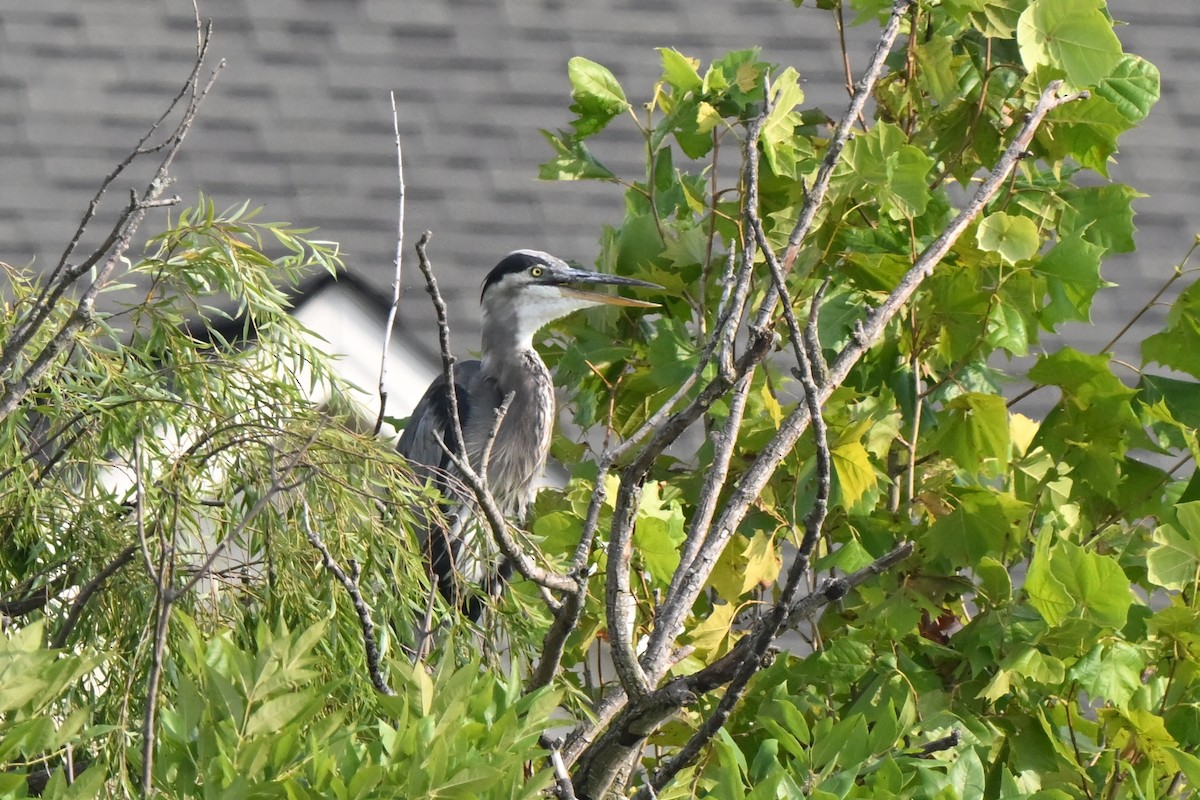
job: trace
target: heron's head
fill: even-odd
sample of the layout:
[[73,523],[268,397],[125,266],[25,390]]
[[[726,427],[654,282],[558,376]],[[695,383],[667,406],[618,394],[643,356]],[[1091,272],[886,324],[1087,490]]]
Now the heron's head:
[[659,285],[631,278],[579,269],[547,253],[533,250],[518,250],[509,254],[494,267],[484,280],[481,296],[485,325],[502,325],[510,328],[519,339],[530,339],[543,326],[576,310],[603,304],[652,309],[659,304],[594,291],[598,286],[609,285],[662,289]]

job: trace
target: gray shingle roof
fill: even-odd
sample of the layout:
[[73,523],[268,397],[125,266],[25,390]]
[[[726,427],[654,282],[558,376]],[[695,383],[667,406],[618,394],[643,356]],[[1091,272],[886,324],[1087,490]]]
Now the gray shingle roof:
[[[228,62],[176,169],[178,193],[189,201],[201,187],[221,204],[266,203],[264,217],[320,227],[322,237],[341,241],[352,270],[382,291],[390,281],[397,194],[388,89],[397,90],[406,159],[409,242],[425,227],[436,232],[432,252],[457,319],[459,347],[473,346],[477,329],[470,327],[479,279],[501,254],[518,247],[537,247],[586,262],[592,259],[601,224],[618,222],[623,206],[617,187],[538,183],[535,169],[550,153],[536,130],[565,125],[569,100],[564,62],[580,54],[610,65],[634,99],[644,98],[660,69],[655,46],[673,46],[705,60],[740,46],[763,45],[767,58],[801,68],[811,100],[834,110],[844,97],[836,37],[828,14],[777,0],[678,0],[648,4],[624,0],[502,0],[202,0],[202,13],[215,19],[214,53]],[[187,74],[194,48],[192,7],[186,0],[150,3],[140,0],[0,0],[0,260],[53,264],[96,185],[159,113]],[[1127,46],[1156,62],[1164,73],[1164,98],[1144,126],[1126,137],[1114,175],[1151,195],[1138,206],[1139,251],[1107,262],[1106,275],[1129,289],[1101,297],[1096,316],[1123,319],[1139,306],[1186,250],[1196,229],[1200,174],[1196,171],[1200,86],[1200,5],[1193,0],[1110,0],[1114,16],[1132,23],[1120,32]],[[430,316],[413,269],[408,269],[403,315],[411,327],[426,329]],[[637,169],[631,136],[614,135],[602,149],[618,168]],[[852,29],[853,55],[861,63],[874,28]],[[119,183],[108,205],[114,210],[132,179]]]

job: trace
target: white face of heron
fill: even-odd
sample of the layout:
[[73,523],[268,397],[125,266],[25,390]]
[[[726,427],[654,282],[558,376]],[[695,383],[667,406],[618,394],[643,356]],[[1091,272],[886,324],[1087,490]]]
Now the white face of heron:
[[531,349],[533,336],[545,325],[575,311],[602,304],[622,305],[627,307],[654,308],[657,304],[612,294],[605,294],[591,290],[603,284],[662,288],[646,282],[573,268],[565,262],[541,251],[518,250],[505,257],[488,275],[484,282],[481,298],[484,321],[484,334],[498,344],[503,341],[522,349]]
[[547,324],[575,311],[602,304],[601,300],[580,296],[563,287],[538,283],[544,269],[535,265],[523,271],[508,273],[486,288],[483,299],[484,328],[498,326],[514,334],[518,347],[530,348],[535,334]]

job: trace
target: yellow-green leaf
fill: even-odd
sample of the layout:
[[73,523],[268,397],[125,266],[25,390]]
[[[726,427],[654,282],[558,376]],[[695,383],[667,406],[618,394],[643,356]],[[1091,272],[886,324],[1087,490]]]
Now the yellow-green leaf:
[[831,449],[831,462],[837,485],[839,502],[844,507],[849,508],[859,501],[866,493],[876,487],[878,479],[868,453],[864,446],[859,441],[848,441]]
[[1042,64],[1064,72],[1068,82],[1078,89],[1093,86],[1112,72],[1121,60],[1122,49],[1110,22],[1101,9],[1104,4],[1096,0],[1034,0],[1020,16],[1016,33],[1022,60],[1030,72]]
[[1036,224],[1027,217],[997,212],[986,217],[978,226],[977,239],[980,248],[986,251],[998,253],[1004,261],[1011,264],[1031,258],[1040,248],[1040,239]]

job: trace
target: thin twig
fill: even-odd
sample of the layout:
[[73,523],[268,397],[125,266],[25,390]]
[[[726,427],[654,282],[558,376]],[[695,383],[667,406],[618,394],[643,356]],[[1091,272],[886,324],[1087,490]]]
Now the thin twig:
[[420,627],[416,634],[412,657],[414,664],[424,659],[428,652],[432,642],[433,625],[432,621],[438,593],[437,580],[431,580],[424,613]]
[[[577,795],[590,797],[603,796],[632,751],[641,746],[641,742],[682,708],[694,703],[698,697],[733,681],[744,668],[751,653],[756,651],[778,619],[773,615],[761,619],[727,654],[698,672],[675,678],[640,698],[628,702],[600,737],[590,744],[580,757],[573,776]],[[793,605],[783,616],[782,627],[788,627],[815,615],[828,605],[842,598],[853,588],[882,573],[912,553],[912,544],[905,542],[862,569],[844,577],[826,580],[812,593]],[[639,797],[649,797],[643,791]]]
[[471,489],[475,496],[475,502],[491,530],[494,540],[503,554],[523,577],[544,588],[566,592],[574,590],[577,584],[565,575],[537,565],[529,555],[524,552],[509,532],[504,515],[484,480],[466,459],[453,451],[435,432],[434,437],[447,455],[462,481]]
[[[845,22],[842,3],[837,1],[834,6],[834,20],[838,35],[839,47],[842,57],[845,82],[844,86],[849,97],[854,98],[853,73],[845,33]],[[867,124],[860,108],[856,118],[863,130],[867,131]]]
[[[720,495],[725,486],[738,432],[741,428],[754,370],[746,370],[734,384],[726,423],[720,432],[714,432],[715,448],[712,465],[706,472],[704,484],[683,545],[680,551],[680,564],[672,576],[664,601],[654,614],[657,621],[662,614],[662,604],[669,603],[676,594],[691,564],[707,537]],[[769,102],[749,124],[743,150],[743,180],[746,208],[756,208],[758,203],[758,144],[762,128],[771,110],[770,89],[765,92]],[[756,243],[766,247],[747,226],[743,226],[742,271],[747,274],[752,271],[756,252]],[[668,637],[674,638],[661,623],[657,622],[645,652],[659,653]],[[718,325],[714,340],[719,336],[724,340],[723,349],[727,354],[731,348],[736,329],[728,319]],[[653,675],[653,660],[647,662]]]
[[378,383],[379,405],[378,415],[374,428],[374,435],[379,435],[384,421],[388,395],[386,388],[387,365],[392,334],[400,300],[402,271],[402,258],[404,238],[405,203],[405,186],[400,133],[395,95],[394,91],[389,93],[391,104],[395,142],[399,191],[398,208],[397,239],[394,263],[394,271],[392,287],[392,299],[385,327]]
[[718,377],[702,390],[687,407],[677,412],[671,411],[687,396],[717,352],[728,353],[739,326],[752,274],[752,261],[743,259],[735,278],[735,250],[731,244],[722,281],[723,291],[717,310],[717,323],[696,366],[672,396],[623,442],[602,455],[597,464],[597,477],[569,574],[577,578],[578,588],[566,597],[543,641],[541,657],[528,685],[529,690],[548,684],[559,669],[567,638],[577,625],[589,586],[588,566],[602,508],[607,500],[606,481],[618,460],[649,436],[651,440],[642,451],[641,459],[647,464],[718,399],[766,353],[767,339],[756,340],[744,355],[739,366],[719,370]]
[[[1041,96],[1018,135],[1005,150],[990,176],[983,182],[969,203],[920,257],[879,309],[869,315],[829,369],[828,378],[811,399],[819,407],[846,378],[850,369],[874,343],[886,327],[969,224],[996,193],[1027,148],[1030,140],[1047,113],[1059,105],[1086,96],[1080,93],[1058,97],[1059,82],[1052,83]],[[687,614],[723,548],[772,474],[813,419],[810,403],[806,402],[793,411],[750,467],[732,493],[705,546],[688,570],[688,577],[671,610],[682,617]],[[660,712],[689,702],[687,697],[667,698],[660,694],[675,682],[633,700],[582,757],[577,773],[576,787],[587,786],[586,794],[599,794],[606,790],[627,756],[664,718]],[[750,668],[738,663],[729,674],[710,673],[706,679],[728,682]],[[760,317],[772,308],[776,298],[767,298],[759,310]],[[909,4],[898,1],[894,10],[902,12]],[[799,603],[793,617],[812,604]],[[747,648],[762,642],[756,636]],[[621,521],[614,516],[614,527]]]
[[[160,540],[158,568],[150,567],[151,573],[155,579],[154,629],[151,651],[151,664],[147,679],[146,706],[142,721],[142,790],[144,798],[151,798],[155,791],[152,778],[155,749],[155,726],[158,694],[164,656],[169,619],[173,603],[168,584],[171,578],[168,571],[175,558],[174,544],[168,547],[166,536],[159,524]],[[177,524],[177,516],[172,521]]]
[[855,122],[861,115],[868,98],[872,94],[900,28],[900,23],[913,0],[895,0],[890,16],[881,34],[870,62],[856,85],[849,106],[835,127],[821,165],[787,243],[787,248],[781,261],[785,272],[789,272],[824,200],[835,168]]
[[197,569],[193,575],[179,587],[168,590],[171,603],[192,589],[200,582],[207,577],[216,561],[224,552],[229,543],[239,541],[242,535],[251,522],[272,502],[276,494],[296,488],[303,482],[289,484],[284,481],[297,468],[309,449],[321,433],[322,428],[318,427],[278,473],[262,495],[258,498],[231,532],[220,541],[216,545]]
[[632,551],[632,534],[641,492],[640,480],[622,484],[613,514],[608,552],[606,591],[605,595],[608,636],[611,657],[622,685],[629,697],[636,698],[645,695],[652,688],[649,679],[638,660],[632,638],[636,620],[637,606],[630,587],[629,576]]
[[[744,510],[761,491],[761,485],[747,486],[744,476],[702,549],[680,580],[679,591],[670,593],[659,609],[655,627],[642,660],[651,676],[661,676],[667,655],[711,570],[736,526],[728,524],[730,506],[735,503]],[[836,127],[817,175],[808,193],[779,265],[785,275],[789,272],[824,200],[841,151],[849,137],[856,116],[861,112],[883,69],[885,60],[899,31],[900,21],[912,0],[896,0],[890,18],[881,35],[871,60],[855,88],[854,96]],[[772,282],[751,325],[751,330],[765,331],[781,290]],[[747,475],[753,474],[755,467],[765,470],[761,455]],[[748,181],[744,191],[757,192],[756,182]],[[802,404],[798,410],[802,410],[807,420],[807,406]],[[782,428],[774,438],[778,439],[786,433]],[[801,431],[796,431],[796,438],[788,437],[792,445]],[[753,205],[748,199],[744,204],[747,209]],[[746,237],[751,242],[756,241],[752,234]],[[754,166],[752,162],[747,164],[747,172]],[[780,461],[785,454],[779,452]]]
[[[197,16],[197,54],[190,73],[177,94],[159,117],[126,156],[102,182],[89,204],[72,238],[46,282],[28,318],[16,326],[0,357],[0,376],[8,370],[17,356],[39,330],[68,287],[91,268],[115,242],[133,209],[128,209],[119,216],[105,242],[82,264],[67,271],[67,263],[97,211],[102,197],[119,176],[137,157],[146,153],[143,146],[173,112],[189,91],[195,92],[197,77],[205,59],[211,33],[211,23],[206,27],[200,25]],[[181,139],[178,128],[165,142]],[[197,105],[193,97],[189,110]]]
[[385,695],[392,696],[396,693],[388,684],[382,673],[380,665],[381,656],[375,635],[375,628],[370,609],[364,600],[358,585],[339,565],[320,536],[311,525],[308,504],[306,500],[302,506],[301,521],[303,530],[309,542],[321,555],[323,564],[343,586],[350,598],[361,628],[367,667],[369,676],[377,691]]
[[447,307],[439,289],[427,252],[428,244],[432,237],[432,231],[425,230],[419,239],[415,247],[418,257],[418,266],[424,278],[436,315],[443,374],[447,388],[447,398],[450,415],[450,429],[453,435],[452,444],[459,453],[465,452],[465,442],[463,434],[461,413],[458,402],[457,384],[454,379],[455,358],[450,343],[450,332]]
[[791,330],[807,407],[811,418],[815,445],[817,487],[813,504],[805,518],[805,533],[789,571],[784,589],[775,605],[760,621],[761,629],[751,634],[752,644],[715,710],[680,751],[658,772],[642,794],[653,796],[654,790],[663,788],[678,771],[692,762],[726,721],[754,675],[762,666],[768,650],[783,629],[794,607],[827,514],[831,483],[831,456],[818,388],[809,354],[810,348],[819,351],[815,318],[810,319],[808,333],[800,334],[783,282],[783,271],[773,252],[765,246],[765,235],[756,207],[748,207],[747,218],[757,235],[761,236],[765,256],[777,288],[784,300],[783,305]]
[[[887,326],[971,222],[981,213],[986,202],[995,194],[1026,149],[1035,131],[1050,110],[1084,96],[1080,93],[1057,97],[1061,82],[1055,81],[1045,90],[1020,132],[1005,150],[990,176],[982,183],[973,197],[942,234],[929,246],[880,307],[871,312],[829,368],[826,383],[818,389],[817,401],[822,405],[837,386],[843,383],[854,365],[882,335]],[[682,618],[689,612],[730,536],[736,531],[748,510],[811,422],[809,406],[801,403],[786,418],[770,441],[763,447],[730,496],[703,550],[692,563],[682,590],[668,610],[677,618],[665,621],[662,616],[655,623],[679,631]],[[651,652],[652,641],[645,658],[654,658],[660,651]]]
[[80,589],[73,601],[66,618],[51,643],[52,648],[62,648],[78,623],[86,604],[111,576],[132,561],[138,550],[138,544],[130,544],[117,553],[115,557],[94,577]]
[[1113,336],[1111,340],[1102,347],[1099,352],[1104,353],[1110,351],[1123,336],[1153,307],[1167,290],[1180,278],[1185,274],[1186,265],[1200,245],[1200,240],[1192,244],[1184,258],[1172,275],[1123,327]]
[[490,471],[490,461],[495,442],[502,424],[507,415],[516,392],[510,391],[504,397],[496,410],[492,424],[481,451],[479,472],[485,480]]

